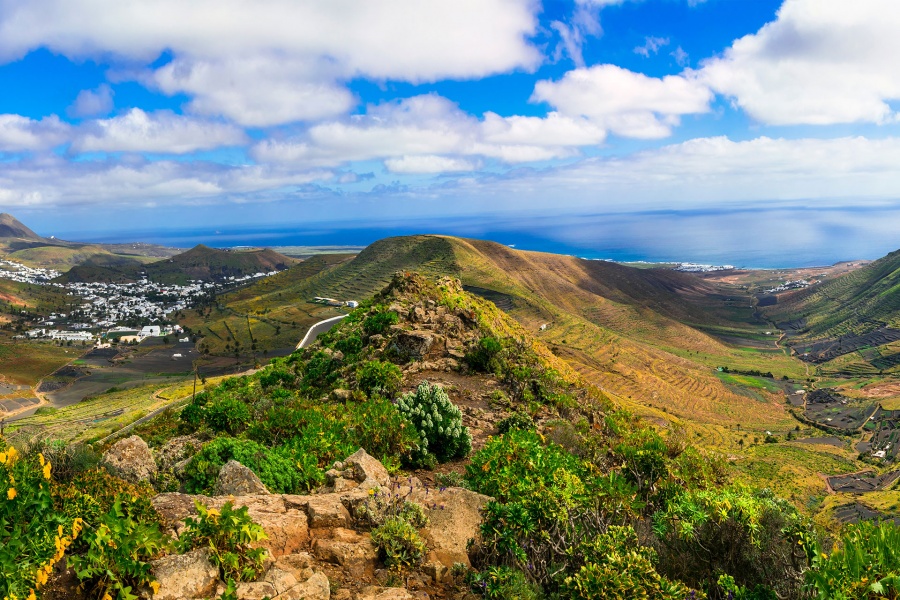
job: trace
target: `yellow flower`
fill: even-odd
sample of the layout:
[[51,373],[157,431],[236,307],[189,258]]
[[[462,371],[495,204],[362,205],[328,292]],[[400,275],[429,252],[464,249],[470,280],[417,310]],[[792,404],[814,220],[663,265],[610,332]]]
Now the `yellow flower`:
[[12,487],[8,489],[7,494],[8,500],[13,500],[16,496],[17,494],[16,489]]
[[41,466],[43,467],[45,463],[45,458],[42,453],[39,453],[38,458],[39,456],[39,461]]
[[5,464],[7,460],[7,454],[4,452],[0,452],[0,464]]
[[58,537],[63,537],[64,530],[62,525],[58,525]]
[[51,463],[47,462],[43,467],[43,474],[44,478],[48,480],[50,479],[51,467]]
[[102,599],[103,600],[112,600],[112,598],[108,592],[106,593],[105,593]]
[[150,584],[151,589],[153,590],[153,594],[157,594],[159,591],[160,587],[160,583],[157,581],[152,581]]
[[33,588],[30,592],[28,598],[27,596],[27,600],[36,600],[35,590],[34,592]]

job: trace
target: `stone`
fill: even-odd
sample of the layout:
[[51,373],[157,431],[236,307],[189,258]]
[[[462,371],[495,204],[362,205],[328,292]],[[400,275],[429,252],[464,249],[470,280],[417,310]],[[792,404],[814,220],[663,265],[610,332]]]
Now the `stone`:
[[173,469],[178,474],[184,470],[179,465],[186,465],[190,458],[199,451],[203,443],[197,435],[188,435],[175,437],[167,441],[155,454],[156,463],[160,471],[164,470]]
[[361,535],[358,541],[349,542],[332,539],[316,539],[313,545],[313,553],[318,560],[347,568],[352,574],[361,574],[374,568],[378,555],[377,548],[372,544],[369,535]]
[[219,471],[213,492],[215,496],[225,496],[230,495],[239,496],[255,494],[268,494],[268,491],[260,479],[253,471],[236,460],[231,459]]
[[262,600],[274,597],[277,593],[272,585],[267,582],[244,582],[237,585],[236,590],[236,595],[238,600]]
[[482,510],[492,498],[466,489],[453,487],[442,490],[432,488],[427,490],[419,487],[413,489],[409,499],[425,506],[428,523],[422,531],[423,536],[429,549],[425,562],[438,562],[450,569],[455,562],[470,565],[467,550],[467,540],[474,538],[478,532],[482,521]]
[[[382,464],[376,459],[367,453],[364,449],[360,448],[345,460],[344,477],[349,477],[362,484],[373,481],[377,486],[386,487],[390,486],[390,475]],[[365,490],[368,486],[362,485]]]
[[[202,598],[208,597],[215,591],[218,580],[218,569],[210,562],[207,549],[198,549],[182,555],[171,555],[151,562],[151,571],[154,578],[160,585],[159,591],[152,595],[153,600],[178,600]],[[145,597],[150,598],[149,594]]]
[[327,577],[322,573],[315,573],[310,578],[273,598],[273,600],[330,600],[330,583]]
[[350,400],[351,396],[351,392],[350,390],[338,388],[331,392],[331,396],[333,400],[341,402],[346,402]]
[[357,596],[357,600],[414,600],[414,596],[408,592],[405,588],[368,586],[361,591]]
[[148,481],[157,474],[158,469],[155,461],[146,442],[140,436],[135,435],[115,443],[102,457],[102,464],[113,474],[133,483]]
[[287,572],[294,576],[299,581],[304,581],[310,578],[314,573],[312,569],[313,559],[308,553],[303,552],[281,556],[275,561],[274,566],[285,572]]
[[347,508],[343,505],[340,494],[325,494],[316,496],[310,496],[306,504],[306,512],[309,520],[308,522],[309,528],[342,527],[348,527],[351,523],[351,518]]
[[394,339],[393,348],[400,356],[408,360],[419,360],[423,358],[431,348],[435,340],[435,334],[426,330],[412,330],[399,332]]
[[274,589],[276,595],[281,594],[297,585],[298,581],[296,577],[291,573],[280,568],[276,565],[269,569],[265,575],[262,581],[271,585]]

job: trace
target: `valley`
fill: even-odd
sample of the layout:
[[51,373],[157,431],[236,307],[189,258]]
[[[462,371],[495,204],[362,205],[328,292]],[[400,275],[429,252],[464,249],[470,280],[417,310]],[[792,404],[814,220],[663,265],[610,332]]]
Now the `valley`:
[[[0,350],[19,344],[40,365],[29,378],[25,367],[5,366],[0,406],[23,417],[15,427],[34,436],[53,411],[85,415],[109,431],[111,418],[122,425],[159,407],[160,390],[193,382],[196,371],[200,388],[224,375],[249,369],[290,353],[313,323],[347,314],[349,308],[315,302],[316,297],[361,302],[381,290],[399,271],[460,278],[465,290],[495,304],[544,345],[581,380],[602,390],[614,403],[665,431],[676,432],[727,458],[747,482],[771,487],[827,520],[853,503],[877,512],[880,501],[869,504],[857,494],[875,498],[895,482],[890,467],[896,453],[897,421],[888,407],[900,404],[900,386],[890,382],[892,347],[898,343],[888,320],[873,328],[861,323],[840,339],[815,316],[818,305],[846,290],[888,270],[882,262],[855,261],[822,268],[758,271],[732,269],[689,271],[643,265],[639,268],[603,261],[517,250],[487,241],[423,235],[383,239],[355,254],[313,252],[299,261],[263,253],[253,265],[276,270],[252,274],[234,255],[202,247],[154,262],[113,266],[88,261],[61,274],[35,267],[28,281],[6,280],[8,308],[21,302],[25,309],[4,311],[7,321],[44,328],[49,317],[59,318],[60,306],[73,306],[73,294],[89,301],[122,291],[160,303],[155,313],[117,315],[102,322],[107,339],[117,327],[126,336],[153,322],[180,329],[167,336],[137,338],[140,344],[91,349],[5,334]],[[867,469],[879,483],[852,485],[839,478]],[[97,428],[75,428],[74,438],[95,437]],[[121,397],[144,399],[134,402],[116,400]],[[7,254],[7,268],[17,263]]]

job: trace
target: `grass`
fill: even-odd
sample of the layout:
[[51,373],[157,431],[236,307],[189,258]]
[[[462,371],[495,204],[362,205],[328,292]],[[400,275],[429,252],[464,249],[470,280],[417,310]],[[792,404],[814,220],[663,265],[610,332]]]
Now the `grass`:
[[40,380],[78,356],[83,352],[81,348],[69,347],[60,347],[48,342],[23,341],[15,342],[0,338],[0,374],[14,383],[33,386]]

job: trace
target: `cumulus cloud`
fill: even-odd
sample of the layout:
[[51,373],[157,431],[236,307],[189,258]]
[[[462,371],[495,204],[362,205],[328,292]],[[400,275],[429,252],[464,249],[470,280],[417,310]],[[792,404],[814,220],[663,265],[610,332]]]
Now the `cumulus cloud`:
[[77,96],[73,105],[69,107],[68,112],[71,116],[78,117],[83,117],[98,116],[107,114],[113,109],[113,100],[114,92],[108,84],[102,84],[95,90],[82,90]]
[[39,120],[35,120],[16,114],[0,114],[0,152],[13,152],[46,150],[62,143],[66,140],[70,130],[69,126],[61,121],[54,115]]
[[180,154],[219,147],[237,145],[247,142],[242,130],[232,125],[178,115],[169,111],[145,112],[138,108],[133,108],[123,115],[108,119],[94,121],[82,127],[71,147],[74,152],[146,152]]
[[288,170],[259,166],[226,166],[207,162],[149,161],[133,157],[122,160],[82,161],[75,163],[50,155],[19,162],[0,164],[0,198],[5,206],[13,208],[23,206],[63,207],[73,205],[101,205],[105,207],[119,207],[157,205],[183,206],[196,203],[221,203],[251,197],[255,200],[267,199],[275,191],[279,199],[287,188],[330,178],[331,172],[318,170],[306,171]]
[[0,60],[12,60],[43,46],[71,58],[112,57],[120,61],[147,65],[165,51],[173,53],[174,60],[142,78],[168,93],[186,92],[194,98],[193,109],[206,114],[223,114],[245,125],[265,125],[336,114],[347,109],[352,100],[340,83],[354,77],[421,82],[450,78],[473,78],[520,69],[533,70],[542,60],[540,52],[528,40],[536,32],[539,4],[534,0],[441,0],[433,2],[402,0],[303,2],[292,0],[198,0],[187,3],[177,0],[161,0],[151,3],[96,0],[88,4],[61,0],[31,0],[27,2],[9,2],[0,15]]
[[889,102],[900,99],[900,63],[895,59],[900,51],[900,13],[894,0],[871,0],[864,2],[846,2],[839,0],[786,0],[777,14],[777,18],[754,34],[740,38],[721,56],[704,62],[699,76],[718,92],[731,97],[737,105],[759,122],[776,125],[807,124],[821,125],[862,122],[883,123],[896,120],[897,116]]
[[482,120],[469,115],[448,99],[432,93],[369,107],[365,114],[314,125],[296,139],[272,139],[259,142],[251,152],[259,162],[331,167],[352,161],[385,160],[389,170],[408,172],[435,172],[469,170],[479,162],[462,157],[485,157],[513,163],[547,160],[574,155],[578,147],[600,144],[605,138],[606,130],[582,117],[569,117],[552,112],[546,117],[502,116],[488,112]]
[[419,155],[415,156],[406,156],[384,160],[389,171],[396,173],[423,174],[473,171],[481,166],[478,162],[458,158],[430,155]]
[[688,75],[669,75],[660,79],[633,72],[610,64],[568,71],[560,81],[543,80],[536,83],[532,101],[548,103],[565,116],[587,118],[599,126],[625,137],[646,138],[658,138],[670,135],[672,127],[678,124],[682,115],[708,112],[712,94],[705,84]]

